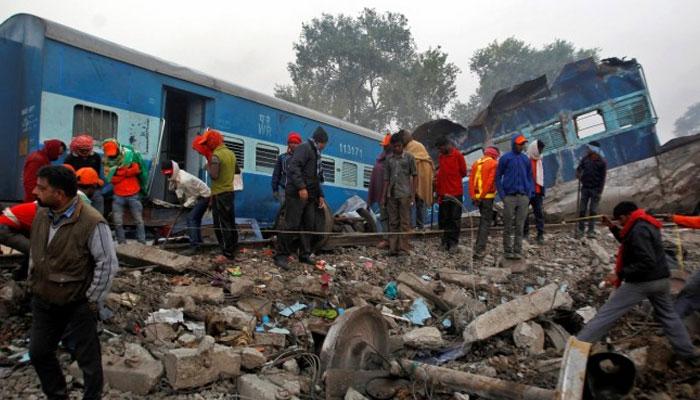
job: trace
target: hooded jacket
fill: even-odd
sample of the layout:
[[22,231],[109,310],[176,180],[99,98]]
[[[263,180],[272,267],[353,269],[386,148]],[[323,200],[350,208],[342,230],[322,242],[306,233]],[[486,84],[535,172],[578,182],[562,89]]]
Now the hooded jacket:
[[44,147],[28,155],[25,161],[23,169],[23,183],[25,195],[24,198],[24,202],[31,202],[36,200],[32,192],[36,184],[38,170],[42,167],[48,165],[53,161],[57,160],[61,155],[61,146],[65,147],[65,145],[62,141],[54,139],[44,141]]
[[496,174],[496,184],[499,195],[503,198],[508,195],[522,194],[534,198],[535,192],[531,163],[528,157],[524,153],[517,151],[515,141],[519,134],[514,134],[511,140],[511,151],[504,154],[500,157]]
[[177,197],[183,204],[185,208],[193,207],[196,202],[199,198],[208,198],[212,195],[210,189],[205,182],[184,170],[180,169],[178,163],[171,160],[172,164],[173,172],[171,176],[168,180],[168,186],[170,191],[174,191]]
[[439,167],[437,172],[436,181],[436,191],[439,197],[440,202],[444,195],[459,196],[463,196],[463,187],[462,180],[467,174],[467,166],[463,155],[456,148],[452,148],[450,152],[446,155],[441,153],[438,158]]

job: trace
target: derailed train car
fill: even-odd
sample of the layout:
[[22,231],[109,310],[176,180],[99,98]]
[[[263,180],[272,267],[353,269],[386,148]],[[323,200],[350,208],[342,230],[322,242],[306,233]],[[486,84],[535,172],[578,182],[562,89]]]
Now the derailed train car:
[[[548,214],[561,216],[575,212],[578,184],[575,169],[586,150],[586,144],[592,141],[600,142],[608,164],[608,178],[601,206],[604,211],[621,199],[636,199],[647,207],[663,208],[673,203],[676,210],[691,210],[697,202],[700,183],[692,168],[697,168],[697,161],[677,149],[670,153],[660,146],[656,128],[657,117],[652,103],[642,67],[636,60],[606,59],[600,62],[587,58],[564,66],[550,85],[546,75],[497,92],[488,106],[482,110],[466,129],[444,121],[419,129],[427,142],[434,138],[429,132],[441,130],[454,140],[462,150],[470,165],[480,157],[484,146],[495,145],[502,151],[510,151],[512,134],[522,133],[531,141],[537,139],[546,144],[543,156],[545,185],[548,189],[545,204]],[[700,147],[700,141],[690,139],[684,146]],[[674,196],[670,189],[673,185],[683,196]]]
[[[209,126],[221,131],[243,170],[244,190],[237,195],[235,215],[255,219],[264,224],[274,221],[278,206],[271,192],[271,174],[278,155],[286,150],[286,136],[292,130],[307,138],[319,125],[329,133],[330,141],[323,158],[326,200],[332,208],[337,208],[346,199],[355,194],[365,197],[374,161],[380,150],[381,135],[367,129],[321,113],[217,79],[32,15],[20,14],[7,19],[0,27],[0,128],[3,140],[0,156],[6,169],[0,176],[0,201],[17,201],[22,198],[21,173],[25,157],[47,139],[54,138],[68,143],[73,136],[87,132],[98,140],[113,137],[132,145],[152,164],[165,159],[175,159],[187,171],[206,179],[202,158],[192,150],[190,144],[195,135]],[[173,200],[162,177],[151,169],[152,175],[149,195],[150,199]]]

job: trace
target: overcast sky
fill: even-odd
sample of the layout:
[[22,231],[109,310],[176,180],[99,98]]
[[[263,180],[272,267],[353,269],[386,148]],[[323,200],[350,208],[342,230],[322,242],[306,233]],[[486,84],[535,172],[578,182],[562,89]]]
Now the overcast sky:
[[299,38],[302,23],[324,13],[357,15],[363,7],[372,7],[380,11],[401,12],[406,16],[420,51],[439,44],[462,70],[457,85],[459,97],[465,101],[478,85],[475,76],[468,71],[468,60],[474,51],[493,41],[513,36],[538,46],[558,38],[571,41],[580,47],[600,47],[603,57],[634,57],[643,65],[659,119],[658,129],[662,143],[672,137],[673,123],[691,104],[700,101],[700,53],[697,42],[700,37],[700,1],[583,1],[467,1],[368,1],[231,1],[181,0],[157,1],[0,0],[0,21],[21,12],[34,14],[100,37],[271,95],[275,84],[291,82],[285,66],[294,58],[292,43]]

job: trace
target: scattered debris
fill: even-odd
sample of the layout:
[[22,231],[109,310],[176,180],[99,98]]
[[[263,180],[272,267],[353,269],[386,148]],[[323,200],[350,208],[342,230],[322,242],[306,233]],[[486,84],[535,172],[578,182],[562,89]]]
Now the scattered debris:
[[544,330],[541,325],[535,322],[522,322],[517,325],[513,333],[513,339],[516,346],[527,349],[530,354],[534,355],[542,353],[544,350],[545,335]]
[[434,350],[443,347],[445,344],[440,331],[434,327],[424,327],[411,330],[403,335],[403,340],[406,346],[421,349],[425,349]]
[[191,257],[181,255],[168,251],[162,250],[153,246],[149,246],[135,242],[130,242],[116,246],[116,252],[119,259],[127,261],[134,261],[141,264],[150,265],[158,265],[177,272],[183,272],[194,264]]

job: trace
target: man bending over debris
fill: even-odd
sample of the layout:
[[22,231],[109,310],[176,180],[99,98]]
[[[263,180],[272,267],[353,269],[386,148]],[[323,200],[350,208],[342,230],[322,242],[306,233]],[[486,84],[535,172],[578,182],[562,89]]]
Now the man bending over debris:
[[467,167],[464,157],[446,137],[440,137],[435,144],[439,150],[439,166],[436,178],[436,191],[438,196],[439,210],[439,228],[445,230],[442,240],[442,244],[448,252],[458,244],[461,228],[461,224],[463,193],[463,189],[462,178],[466,176],[467,172]]
[[498,192],[504,203],[503,220],[504,220],[503,239],[504,259],[522,259],[522,244],[525,220],[527,216],[529,203],[535,194],[531,163],[529,159],[523,152],[527,143],[525,136],[517,134],[511,140],[512,151],[504,154],[499,161],[495,179]]
[[100,343],[97,332],[98,311],[109,291],[118,268],[118,263],[110,230],[102,215],[92,207],[79,200],[77,193],[77,181],[75,175],[64,166],[46,166],[39,170],[34,191],[40,205],[31,229],[29,284],[32,295],[32,323],[29,350],[31,360],[40,380],[43,391],[49,399],[67,399],[68,395],[65,380],[56,356],[57,344],[63,339],[75,344],[72,353],[83,373],[85,384],[84,399],[101,399],[103,383]]
[[490,226],[492,225],[494,216],[493,205],[496,192],[495,177],[500,153],[497,147],[493,146],[489,146],[484,149],[484,155],[473,164],[470,174],[469,183],[469,191],[472,202],[479,210],[480,215],[477,239],[474,246],[473,260],[477,261],[483,259],[489,233]]
[[[384,169],[384,182],[380,204],[385,205],[389,219],[389,227],[391,233],[399,232],[404,233],[411,231],[410,211],[416,197],[416,189],[418,182],[418,173],[415,158],[409,153],[404,151],[404,146],[401,133],[392,135],[390,142],[392,149],[392,154],[386,158]],[[393,256],[398,255],[401,250],[407,252],[409,248],[408,237],[403,234],[390,234],[389,243],[389,255]]]
[[615,226],[607,217],[603,216],[602,223],[607,226],[620,243],[615,271],[605,279],[611,284],[618,288],[595,316],[577,335],[578,339],[587,342],[596,342],[604,336],[620,317],[625,315],[630,309],[647,298],[655,310],[657,320],[662,324],[664,332],[679,357],[696,365],[700,365],[700,354],[695,350],[684,325],[674,310],[670,292],[669,272],[661,239],[661,223],[631,202],[625,201],[615,206],[613,213],[614,219],[619,220],[623,227]]
[[[328,135],[323,128],[318,127],[314,132],[311,138],[304,143],[296,147],[288,166],[285,196],[285,229],[292,231],[315,231],[316,208],[321,209],[326,207],[324,196],[321,185],[323,181],[321,152],[329,141]],[[302,244],[299,250],[299,261],[311,265],[315,264],[311,257],[311,237],[307,234],[294,235],[290,234],[280,234],[276,253],[274,260],[275,265],[283,269],[288,269],[287,259],[289,255],[296,251],[296,239]]]

